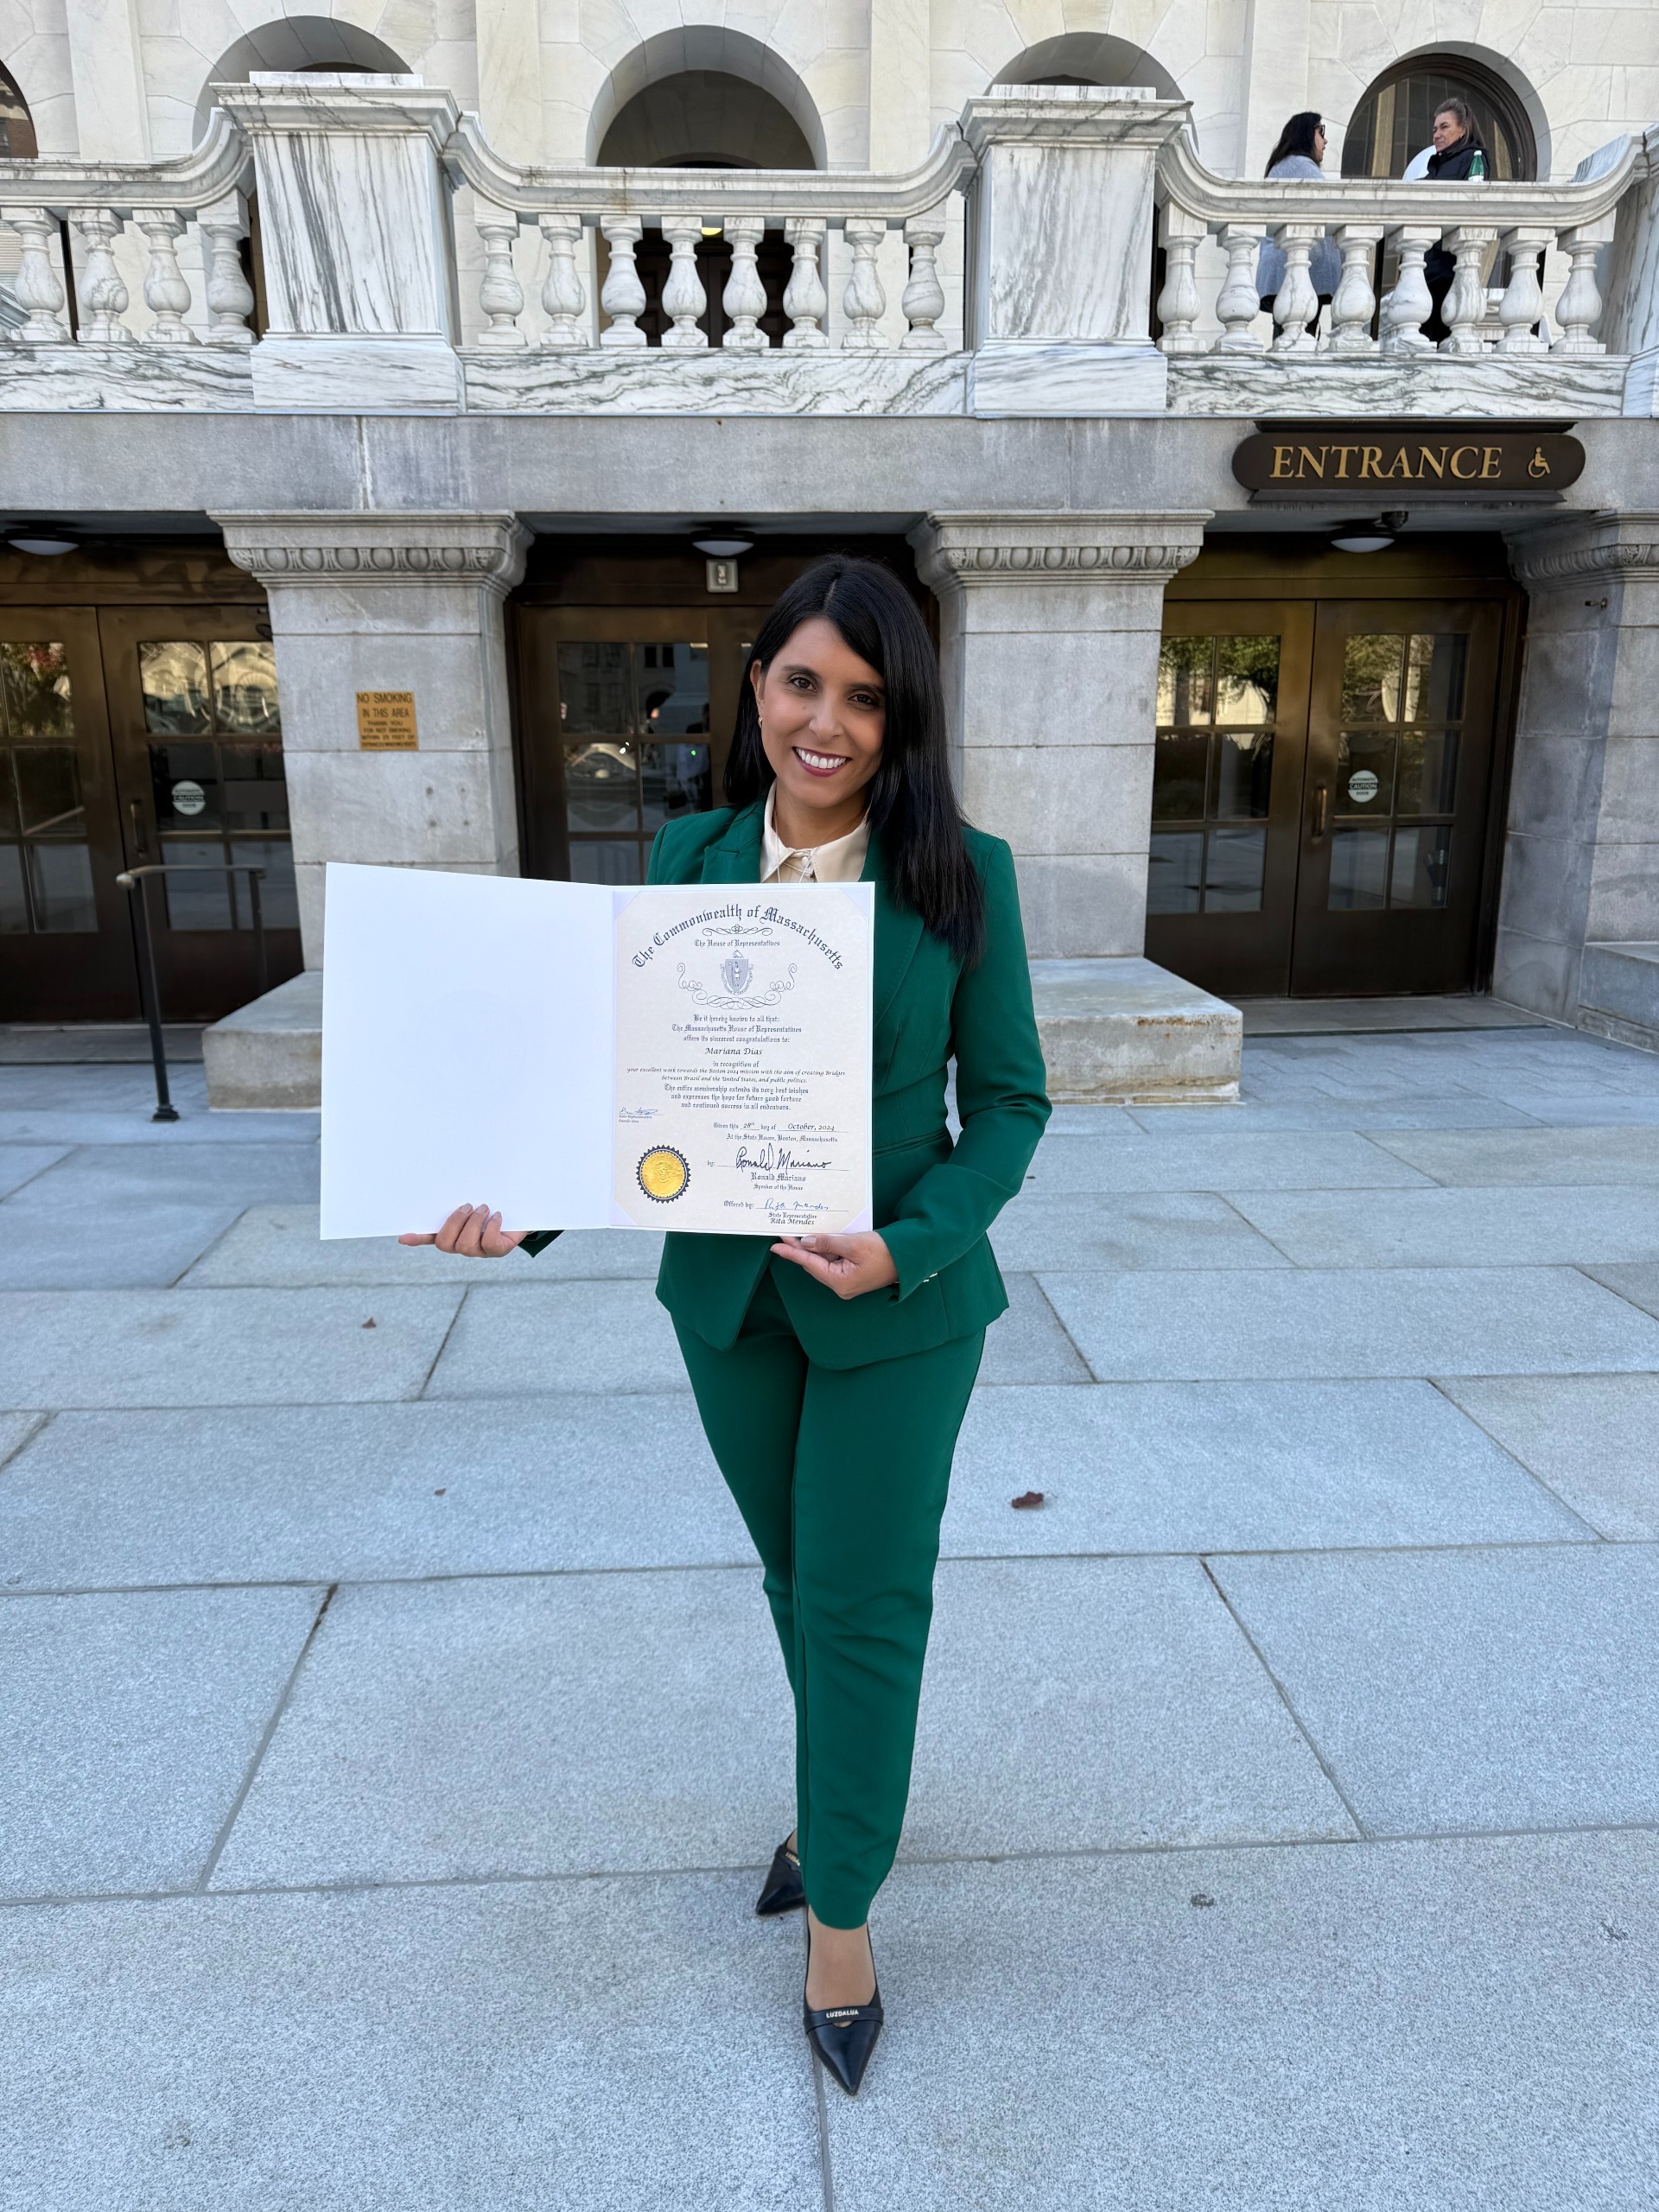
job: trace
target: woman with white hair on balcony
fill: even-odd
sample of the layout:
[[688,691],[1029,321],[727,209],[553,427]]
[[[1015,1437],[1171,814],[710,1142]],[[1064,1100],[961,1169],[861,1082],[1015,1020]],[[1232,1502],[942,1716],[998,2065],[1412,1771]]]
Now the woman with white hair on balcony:
[[[1293,114],[1285,125],[1266,166],[1267,178],[1321,181],[1328,135],[1319,111],[1308,111]],[[1322,308],[1334,297],[1341,270],[1340,253],[1328,234],[1321,234],[1312,248],[1308,273]],[[1286,274],[1286,255],[1275,239],[1264,238],[1257,258],[1256,288],[1262,308],[1271,314]]]

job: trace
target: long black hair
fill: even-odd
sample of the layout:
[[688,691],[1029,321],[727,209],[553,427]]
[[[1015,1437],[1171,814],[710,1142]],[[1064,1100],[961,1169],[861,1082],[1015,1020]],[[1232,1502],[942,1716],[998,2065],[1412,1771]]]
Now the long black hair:
[[1269,175],[1280,162],[1293,156],[1302,156],[1314,160],[1314,140],[1323,121],[1319,111],[1306,111],[1295,113],[1287,120],[1268,159],[1264,174]]
[[801,625],[820,616],[832,623],[849,648],[882,677],[885,697],[884,735],[880,763],[868,787],[867,818],[881,849],[889,889],[898,905],[915,912],[965,966],[978,959],[984,935],[983,887],[965,847],[962,817],[950,775],[943,696],[937,657],[917,604],[893,574],[876,562],[835,555],[816,563],[781,594],[760,626],[742,676],[734,738],[725,772],[725,796],[739,808],[762,800],[775,778],[765,752],[750,672],[757,664],[763,673]]

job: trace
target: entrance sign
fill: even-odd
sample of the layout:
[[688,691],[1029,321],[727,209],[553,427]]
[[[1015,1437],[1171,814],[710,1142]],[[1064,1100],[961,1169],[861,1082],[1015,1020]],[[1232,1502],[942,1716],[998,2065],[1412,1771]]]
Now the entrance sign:
[[1577,481],[1586,462],[1580,442],[1556,430],[1464,421],[1449,424],[1419,422],[1400,424],[1323,423],[1276,425],[1246,438],[1233,453],[1236,480],[1262,497],[1329,497],[1351,505],[1357,493],[1393,494],[1402,505],[1432,500],[1550,496]]
[[415,696],[412,691],[358,691],[355,697],[359,748],[363,750],[418,750],[415,714]]
[[870,885],[626,888],[335,864],[327,868],[323,1031],[321,1235],[327,1239],[434,1230],[463,1200],[499,1208],[508,1229],[620,1226],[767,1236],[870,1228],[871,1011],[874,892]]

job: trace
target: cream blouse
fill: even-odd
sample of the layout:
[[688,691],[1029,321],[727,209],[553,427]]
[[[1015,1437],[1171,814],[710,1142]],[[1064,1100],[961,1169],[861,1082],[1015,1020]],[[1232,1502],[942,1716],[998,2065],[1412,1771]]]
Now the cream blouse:
[[867,856],[869,836],[868,819],[861,822],[851,833],[814,848],[792,849],[784,845],[774,827],[775,783],[767,794],[763,827],[760,880],[764,882],[803,882],[842,883],[859,880]]

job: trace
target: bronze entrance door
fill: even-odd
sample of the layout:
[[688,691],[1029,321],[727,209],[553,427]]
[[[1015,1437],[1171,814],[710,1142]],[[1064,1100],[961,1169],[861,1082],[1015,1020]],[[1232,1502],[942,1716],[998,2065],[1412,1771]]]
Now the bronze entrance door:
[[[262,867],[268,980],[273,985],[299,970],[301,955],[273,657],[258,608],[197,604],[0,608],[0,1019],[29,1021],[132,1020],[141,1009],[130,906],[117,874],[143,864],[251,863]],[[247,880],[207,871],[149,880],[147,895],[163,1018],[212,1020],[247,1001],[257,988]]]
[[1460,991],[1474,982],[1488,835],[1503,607],[1491,599],[1192,601],[1169,606],[1160,663],[1147,933],[1147,956],[1221,995],[1380,995]]

